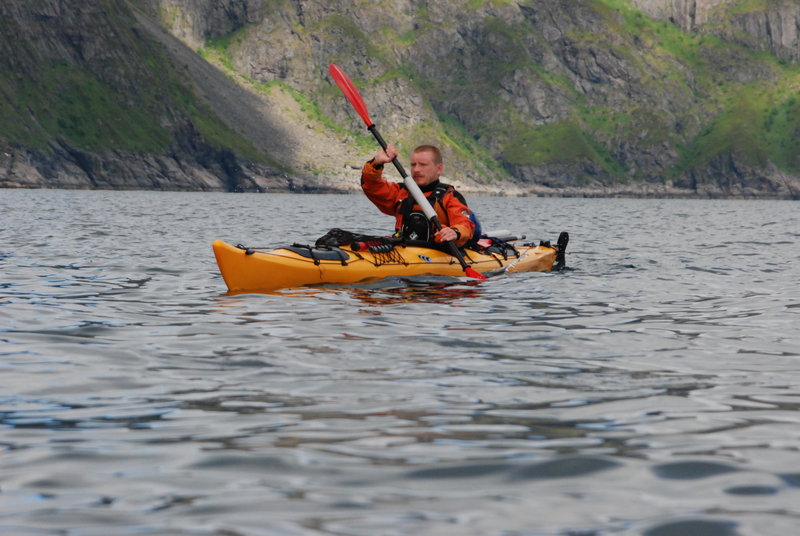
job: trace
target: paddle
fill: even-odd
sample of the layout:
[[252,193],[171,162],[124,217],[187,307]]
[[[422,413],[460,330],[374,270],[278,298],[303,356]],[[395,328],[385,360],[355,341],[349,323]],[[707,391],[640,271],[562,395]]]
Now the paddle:
[[[330,75],[365,123],[367,128],[385,151],[388,145],[380,134],[369,116],[367,108],[360,94],[351,81],[341,68],[336,65],[332,64],[328,67]],[[421,208],[427,219],[433,224],[437,231],[443,229],[435,211],[416,183],[406,172],[396,156],[392,162],[403,179],[405,186],[416,202]],[[453,241],[447,241],[450,254],[458,260],[466,276],[475,279],[486,279],[486,277],[467,265],[463,255]]]

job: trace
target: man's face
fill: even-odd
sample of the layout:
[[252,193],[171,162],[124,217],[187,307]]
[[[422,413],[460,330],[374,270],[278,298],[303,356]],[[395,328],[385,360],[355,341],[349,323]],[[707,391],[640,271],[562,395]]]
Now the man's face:
[[434,154],[430,151],[425,150],[412,153],[411,158],[411,175],[416,184],[421,187],[428,185],[438,179],[442,172],[443,168],[443,164],[434,162]]

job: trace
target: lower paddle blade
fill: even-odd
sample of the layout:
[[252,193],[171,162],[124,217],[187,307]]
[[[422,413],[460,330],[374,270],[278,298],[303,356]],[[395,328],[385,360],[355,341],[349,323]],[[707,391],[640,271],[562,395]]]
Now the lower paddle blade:
[[483,280],[487,279],[487,276],[484,275],[470,267],[466,267],[464,270],[465,275],[470,278],[474,279]]

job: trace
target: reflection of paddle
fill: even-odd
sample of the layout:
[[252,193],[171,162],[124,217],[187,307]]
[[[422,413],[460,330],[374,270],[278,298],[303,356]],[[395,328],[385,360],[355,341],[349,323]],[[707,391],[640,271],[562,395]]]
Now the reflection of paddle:
[[[387,144],[380,134],[369,116],[367,108],[361,95],[341,68],[336,65],[332,64],[328,67],[330,75],[363,120],[384,151],[387,147]],[[414,180],[408,175],[396,156],[392,162],[402,177],[406,188],[423,211],[428,220],[433,224],[437,231],[443,229],[435,211]],[[448,245],[450,254],[458,260],[466,276],[476,279],[487,279],[484,275],[468,266],[461,252],[453,242],[449,240]]]

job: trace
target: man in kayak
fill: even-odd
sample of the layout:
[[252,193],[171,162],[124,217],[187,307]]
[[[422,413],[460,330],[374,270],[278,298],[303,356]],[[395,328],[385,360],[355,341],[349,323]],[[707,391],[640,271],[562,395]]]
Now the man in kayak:
[[390,182],[382,178],[383,166],[391,161],[399,154],[391,144],[385,150],[381,150],[362,168],[361,187],[367,196],[380,211],[396,217],[396,234],[407,239],[442,242],[453,241],[457,246],[461,247],[471,240],[476,227],[470,217],[470,211],[464,198],[453,186],[442,183],[439,179],[443,169],[441,152],[437,147],[430,145],[421,145],[414,149],[411,156],[411,176],[433,207],[442,226],[441,230],[435,231],[403,183]]

